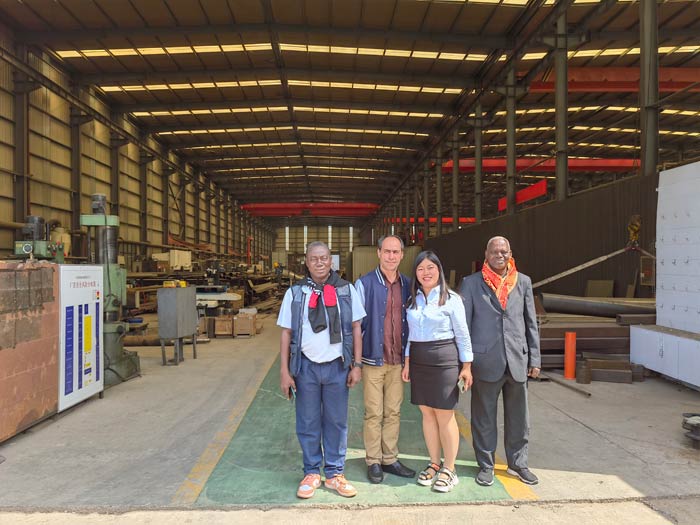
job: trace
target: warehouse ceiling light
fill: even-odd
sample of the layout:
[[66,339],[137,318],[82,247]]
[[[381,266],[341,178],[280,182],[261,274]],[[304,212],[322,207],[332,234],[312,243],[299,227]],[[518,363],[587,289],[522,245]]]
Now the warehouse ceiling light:
[[[253,106],[249,107],[239,107],[208,109],[141,111],[130,112],[134,117],[155,117],[166,116],[199,115],[275,112],[288,111],[288,106]],[[381,110],[346,108],[314,107],[299,106],[291,106],[295,112],[307,112],[375,116],[390,116],[414,118],[442,118],[446,115],[442,113],[434,113],[388,110]]]
[[347,108],[311,107],[303,106],[293,106],[293,110],[297,112],[305,112],[328,113],[361,115],[384,116],[415,117],[413,118],[442,118],[446,115],[442,113],[435,113],[415,112],[390,110],[379,110]]
[[195,146],[183,146],[178,149],[187,150],[211,150],[224,149],[239,148],[262,147],[275,147],[296,146],[298,142],[292,141],[288,142],[276,142],[254,143],[223,144]]
[[276,112],[288,111],[288,106],[255,106],[253,107],[219,108],[215,109],[172,110],[172,111],[165,110],[157,111],[139,111],[131,112],[131,116],[140,117],[180,116],[185,115],[205,115],[226,114],[249,113]]
[[64,59],[106,57],[141,56],[187,54],[193,54],[242,52],[268,51],[272,50],[272,44],[268,42],[261,43],[209,45],[181,46],[151,47],[127,48],[87,49],[57,50],[55,54]]
[[337,127],[302,126],[298,126],[297,129],[301,131],[327,132],[332,133],[355,133],[385,135],[394,135],[418,137],[429,137],[428,133],[411,132],[407,131],[374,129],[361,129]]
[[[170,131],[163,131],[153,133],[162,136],[177,135],[195,135],[228,133],[230,134],[243,133],[270,132],[291,131],[295,128],[291,126],[276,126],[229,128],[186,129]],[[366,134],[421,137],[429,137],[428,133],[411,132],[407,131],[393,130],[354,128],[332,127],[308,126],[297,126],[298,131],[307,131],[333,133],[345,133]]]
[[326,143],[302,141],[301,146],[329,147],[327,148],[348,148],[371,149],[396,150],[397,151],[415,151],[419,148],[411,148],[387,145],[383,144],[356,144],[334,143]]
[[199,82],[187,83],[132,85],[97,85],[98,88],[105,92],[153,91],[166,90],[213,89],[253,87],[276,86],[281,84],[280,79],[269,79],[267,80],[233,81]]
[[[275,86],[281,85],[281,81],[277,79],[268,79],[264,80],[236,81],[225,81],[164,84],[128,85],[97,85],[98,88],[107,93],[114,92],[126,92],[172,90],[237,88]],[[435,94],[450,94],[457,95],[462,92],[462,88],[451,88],[424,86],[387,84],[356,83],[289,79],[287,85],[294,86],[324,88],[391,91],[398,91]]]
[[[304,166],[299,165],[295,166],[271,166],[242,168],[232,168],[210,169],[206,170],[210,173],[235,173],[251,171],[269,171],[294,169],[292,170],[304,169]],[[320,170],[345,171],[356,171],[382,173],[391,173],[391,170],[376,168],[365,168],[341,166],[324,166],[308,165],[307,169]]]
[[266,176],[262,175],[254,176],[238,177],[226,182],[226,184],[239,182],[251,180],[289,179],[306,178],[333,179],[356,180],[380,180],[376,177],[366,176],[350,176],[338,175],[316,174],[309,173],[311,174],[296,174],[274,175],[270,175]]
[[229,128],[192,129],[186,129],[171,131],[156,132],[155,135],[193,135],[230,133],[228,134],[244,133],[267,132],[291,131],[295,128],[291,126],[269,126],[261,127]]

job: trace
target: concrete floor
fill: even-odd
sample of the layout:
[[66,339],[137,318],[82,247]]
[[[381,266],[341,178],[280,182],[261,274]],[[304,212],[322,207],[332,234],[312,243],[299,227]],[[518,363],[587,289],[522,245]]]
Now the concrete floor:
[[[682,412],[700,412],[700,393],[657,378],[630,385],[597,383],[585,386],[593,394],[589,399],[553,383],[531,383],[530,402],[532,423],[530,465],[542,480],[523,501],[498,496],[497,501],[467,505],[463,502],[385,506],[361,496],[371,487],[362,479],[352,479],[361,491],[356,499],[333,502],[332,498],[272,508],[263,500],[256,505],[197,508],[196,499],[236,432],[278,353],[279,330],[274,326],[275,316],[265,318],[263,332],[254,338],[218,339],[199,347],[199,359],[191,360],[191,347],[185,349],[186,360],[178,367],[160,367],[160,348],[139,348],[144,376],[106,391],[104,399],[94,398],[0,445],[0,456],[7,458],[0,466],[0,523],[220,523],[265,519],[272,522],[343,523],[360,518],[370,523],[423,523],[442,518],[490,523],[506,519],[515,523],[577,521],[583,523],[697,523],[700,512],[700,451],[689,447],[680,425]],[[474,453],[464,443],[459,455],[468,464]],[[458,408],[469,419],[467,396]],[[466,469],[461,474],[463,484],[473,484]],[[294,492],[295,487],[284,484],[277,490]],[[261,448],[278,446],[272,437],[269,444],[261,443]]]

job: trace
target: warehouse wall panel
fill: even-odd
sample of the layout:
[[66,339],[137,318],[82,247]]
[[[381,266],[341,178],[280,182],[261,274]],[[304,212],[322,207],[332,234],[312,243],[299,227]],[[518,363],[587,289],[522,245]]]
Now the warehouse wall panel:
[[[511,216],[504,216],[426,241],[426,247],[435,250],[442,262],[446,272],[454,268],[459,278],[471,273],[472,261],[483,261],[486,242],[493,236],[502,235],[510,240],[514,258],[519,269],[532,277],[533,282],[547,278],[588,261],[625,247],[628,241],[627,223],[632,215],[639,214],[643,220],[639,246],[654,254],[656,214],[656,197],[657,178],[636,176],[583,192],[560,202],[553,202],[530,208]],[[639,252],[628,252],[544,286],[539,291],[583,296],[588,279],[615,279],[615,296],[624,296],[628,285],[633,284],[639,268]],[[637,294],[642,297],[649,296],[651,292],[649,288],[637,287]]]
[[[13,89],[12,71],[6,63],[0,61],[0,220],[14,221],[14,209],[13,188],[12,184],[14,168],[14,160],[13,155],[14,147],[13,132],[14,128],[13,103],[12,89]],[[0,228],[0,255],[11,252],[14,238],[14,231]],[[0,45],[9,49],[13,44],[10,30],[0,23]]]
[[[70,106],[67,101],[42,87],[30,93],[28,128],[30,213],[43,216],[47,220],[57,219],[64,225],[70,225],[73,213],[89,213],[91,208],[91,194],[104,193],[111,201],[111,138],[109,129],[93,120],[81,125],[80,142],[81,157],[79,169],[81,176],[80,209],[73,211],[71,165],[73,147],[70,120]],[[134,144],[128,144],[119,148],[119,196],[120,236],[127,241],[138,241],[141,237],[140,225],[145,219],[147,227],[147,240],[160,245],[163,237],[164,196],[168,191],[170,231],[173,235],[181,234],[180,202],[176,198],[180,184],[179,175],[170,175],[171,193],[163,176],[164,166],[160,160],[151,161],[146,170],[146,217],[141,216],[140,151]],[[14,193],[13,186],[14,154],[13,75],[9,66],[0,61],[0,220],[14,221]],[[226,209],[222,202],[215,202],[211,208],[212,224],[219,224],[220,232],[210,231],[210,218],[204,211],[211,197],[195,192],[195,186],[188,182],[185,192],[184,227],[184,240],[194,242],[198,228],[201,241],[209,241],[219,252],[225,249]],[[49,55],[32,50],[28,59],[29,64],[68,90],[72,89],[70,78]],[[91,88],[76,94],[91,107],[116,121],[134,135],[142,135],[134,123],[122,115],[111,115],[111,108],[102,101],[96,91]],[[12,230],[0,229],[0,253],[11,253],[13,236]],[[0,44],[7,49],[14,49],[13,34],[0,23]],[[198,201],[201,211],[199,221],[195,224],[195,205]],[[164,152],[158,143],[148,136],[149,145]],[[191,167],[186,166],[188,178],[195,179]],[[168,152],[170,160],[179,164],[179,158]],[[230,223],[229,245],[234,237]],[[221,189],[210,187],[221,196]],[[235,235],[239,239],[247,233]]]

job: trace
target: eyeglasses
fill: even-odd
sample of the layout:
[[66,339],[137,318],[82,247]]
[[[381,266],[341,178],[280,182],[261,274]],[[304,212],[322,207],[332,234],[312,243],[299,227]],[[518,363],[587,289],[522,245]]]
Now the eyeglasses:
[[330,260],[330,256],[326,255],[322,256],[318,256],[310,257],[308,259],[311,264],[316,264],[320,262],[325,263],[326,263]]

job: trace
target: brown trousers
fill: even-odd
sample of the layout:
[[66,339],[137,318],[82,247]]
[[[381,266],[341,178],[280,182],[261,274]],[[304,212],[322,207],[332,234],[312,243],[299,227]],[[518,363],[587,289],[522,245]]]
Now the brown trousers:
[[362,374],[365,413],[363,431],[367,465],[378,463],[385,465],[392,464],[398,460],[398,444],[400,425],[400,409],[403,399],[404,386],[401,377],[402,365],[386,365],[380,366],[364,365]]

